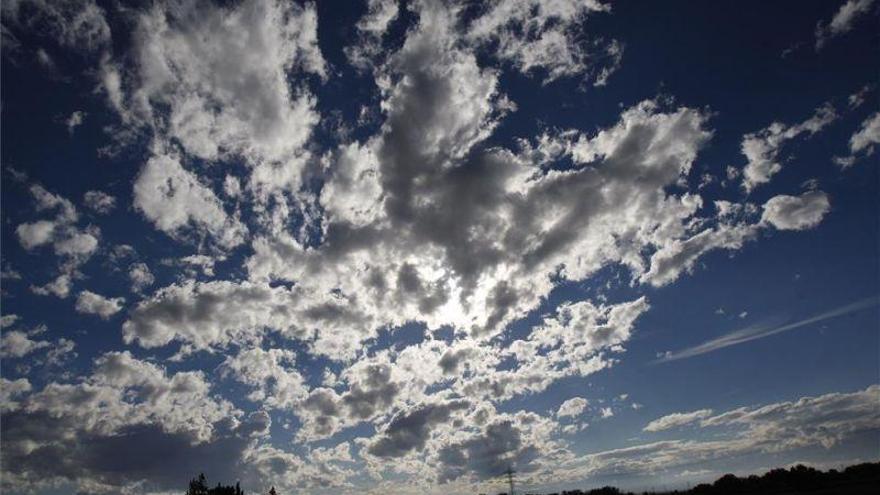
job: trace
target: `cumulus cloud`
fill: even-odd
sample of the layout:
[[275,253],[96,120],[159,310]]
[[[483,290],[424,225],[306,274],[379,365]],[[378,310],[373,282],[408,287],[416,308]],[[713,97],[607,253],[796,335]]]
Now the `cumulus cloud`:
[[819,224],[830,209],[830,203],[826,193],[819,191],[810,191],[798,196],[779,195],[770,199],[764,204],[761,222],[769,224],[780,230],[802,230],[812,228]]
[[359,69],[363,70],[381,62],[377,59],[382,53],[382,40],[389,27],[399,16],[399,2],[395,0],[367,0],[367,11],[357,23],[358,37],[357,43],[346,47],[345,52],[347,57],[352,65]]
[[102,191],[87,191],[84,195],[83,202],[88,208],[100,214],[108,214],[116,207],[116,198]]
[[426,405],[412,411],[400,414],[390,421],[384,431],[368,447],[368,454],[379,457],[400,457],[413,449],[423,449],[433,426],[439,423],[444,423],[449,421],[451,415],[454,411],[463,409],[468,406],[467,402],[461,401],[453,401],[447,403]]
[[592,46],[583,39],[583,24],[590,15],[602,12],[610,12],[611,7],[596,0],[550,2],[505,0],[492,3],[479,17],[471,22],[466,36],[475,43],[491,45],[496,57],[511,64],[524,73],[532,73],[537,69],[545,70],[544,83],[560,77],[578,75],[587,78],[597,64],[601,67],[594,76],[596,85],[603,85],[620,63],[621,45],[613,40],[606,45],[600,40],[595,40],[601,48],[594,51]]
[[15,314],[7,314],[0,317],[0,328],[6,328],[14,324],[21,318]]
[[[102,353],[87,373],[3,381],[3,484],[17,491],[69,482],[82,492],[168,491],[203,468],[236,473],[253,487],[270,478],[287,491],[352,486],[367,475],[376,489],[402,493],[422,479],[468,488],[511,467],[538,483],[617,467],[657,468],[650,455],[699,455],[723,444],[675,441],[595,454],[586,469],[560,436],[578,430],[589,401],[575,396],[544,414],[508,410],[511,400],[545,392],[559,380],[584,377],[616,365],[651,305],[641,291],[670,284],[696,268],[706,252],[739,250],[764,229],[801,230],[817,226],[829,209],[829,197],[814,187],[800,196],[776,196],[763,205],[709,200],[706,174],[692,169],[713,135],[710,109],[681,106],[669,97],[630,101],[611,122],[585,128],[543,127],[540,136],[516,126],[513,141],[494,134],[518,109],[501,85],[511,69],[547,83],[566,76],[601,87],[623,61],[624,44],[585,32],[593,16],[610,14],[610,5],[596,1],[495,1],[484,7],[446,2],[369,1],[346,55],[362,79],[372,77],[377,91],[362,108],[376,119],[326,140],[315,129],[321,117],[317,100],[344,69],[327,64],[318,48],[317,6],[270,0],[249,0],[227,4],[170,0],[121,11],[133,31],[128,52],[116,55],[100,41],[102,55],[92,73],[119,121],[112,134],[123,144],[150,142],[132,185],[132,206],[155,229],[189,245],[187,252],[168,250],[165,241],[99,250],[100,230],[83,225],[72,202],[39,186],[31,186],[37,217],[15,226],[19,243],[26,251],[53,250],[63,267],[34,293],[66,295],[87,276],[78,270],[93,253],[103,254],[136,295],[120,330],[130,351]],[[817,133],[837,117],[826,105],[801,124],[776,124],[745,137],[743,179],[758,185],[779,171],[783,145],[798,136]],[[73,341],[43,341],[14,329],[3,334],[3,359],[73,354]],[[583,284],[610,270],[636,294],[616,299],[601,291],[557,303],[555,288]],[[123,310],[126,300],[79,290],[75,310],[109,319]],[[710,411],[660,417],[645,428],[650,432],[711,419]],[[99,214],[111,212],[118,199],[97,190],[85,193],[83,205]],[[216,385],[191,357],[200,350],[216,358]],[[293,449],[271,442],[270,428],[290,429]],[[622,398],[596,408],[597,417],[611,417],[624,406]],[[222,397],[231,390],[243,392],[236,406]],[[741,174],[735,166],[725,172],[731,182]],[[120,447],[137,443],[138,457]]]
[[85,314],[94,314],[105,320],[122,310],[125,299],[120,297],[116,298],[108,298],[87,290],[85,290],[79,293],[75,306],[76,311]]
[[742,138],[741,151],[748,161],[742,171],[743,177],[742,187],[748,192],[761,185],[769,182],[773,176],[782,170],[783,166],[779,157],[784,144],[801,135],[806,133],[812,136],[837,119],[838,115],[831,104],[827,103],[817,108],[813,116],[802,122],[792,125],[776,122],[758,132],[747,134]]
[[[231,469],[250,442],[250,435],[255,429],[230,403],[210,397],[210,386],[201,372],[179,372],[171,375],[157,365],[137,359],[127,352],[109,352],[95,359],[92,372],[77,383],[49,383],[39,390],[30,390],[25,386],[19,386],[15,403],[4,402],[4,449],[3,464],[5,489],[12,486],[38,488],[65,481],[86,489],[109,489],[147,482],[159,489],[171,489],[198,467],[186,459],[211,460]],[[137,444],[139,455],[130,457],[122,446]],[[181,457],[170,454],[181,452],[192,454]],[[145,458],[154,460],[144,465]]]
[[[306,84],[291,85],[290,74],[327,76],[326,65],[317,45],[317,20],[315,6],[272,0],[251,0],[232,7],[224,7],[209,3],[174,1],[158,3],[138,18],[134,35],[133,62],[131,84],[120,85],[119,68],[107,64],[105,83],[108,93],[125,118],[143,122],[160,137],[176,140],[187,154],[206,160],[219,160],[240,156],[255,169],[251,177],[251,187],[273,189],[297,188],[306,153],[304,146],[318,120],[314,98]],[[251,33],[244,38],[239,33]]]
[[859,155],[868,156],[872,156],[875,150],[875,146],[880,143],[880,112],[876,112],[863,121],[860,127],[851,137],[849,141],[849,147],[850,155],[843,157],[835,157],[834,162],[843,168],[847,168],[855,163]]
[[6,359],[11,358],[19,358],[39,349],[51,346],[51,343],[44,341],[37,341],[31,340],[25,332],[13,330],[3,332],[2,339],[0,339],[0,356]]
[[185,234],[188,228],[193,228],[197,233],[210,234],[222,247],[233,247],[243,242],[247,232],[246,227],[235,217],[227,215],[221,202],[210,188],[204,185],[196,175],[184,168],[177,157],[169,155],[158,155],[149,159],[143,167],[134,184],[134,205],[156,228],[165,232],[173,237],[179,237]]
[[45,295],[52,294],[62,298],[68,296],[72,279],[78,275],[78,267],[87,261],[99,247],[100,229],[92,224],[84,227],[79,225],[79,214],[72,202],[62,196],[52,193],[39,184],[31,184],[29,191],[34,199],[36,211],[41,214],[54,213],[54,218],[22,223],[17,226],[15,232],[21,246],[29,251],[45,246],[51,246],[56,256],[60,258],[58,274],[55,279],[42,286],[31,286],[33,293]]
[[559,407],[556,413],[556,417],[576,417],[583,413],[588,405],[588,401],[586,399],[579,397],[574,397],[563,402]]
[[260,348],[241,349],[237,355],[227,357],[221,368],[224,374],[235,376],[236,380],[254,388],[253,392],[247,396],[249,400],[263,404],[268,407],[283,408],[291,407],[306,396],[308,388],[304,379],[294,367],[296,362],[295,353],[289,350],[279,349],[264,350]]
[[128,274],[132,289],[133,292],[140,292],[145,288],[152,285],[155,281],[155,277],[146,264],[142,262],[138,262],[130,265]]

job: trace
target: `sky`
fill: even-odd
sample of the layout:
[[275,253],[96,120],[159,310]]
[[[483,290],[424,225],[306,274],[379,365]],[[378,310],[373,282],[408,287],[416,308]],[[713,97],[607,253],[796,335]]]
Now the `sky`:
[[7,0],[2,3],[2,173],[2,336],[0,340],[0,454],[3,493],[177,493],[201,471],[211,483],[240,481],[245,491],[289,493],[495,493],[506,490],[502,473],[513,468],[518,489],[535,492],[614,485],[629,489],[665,489],[801,463],[829,469],[880,458],[880,210],[878,78],[880,1],[617,2],[594,0],[395,1],[165,0],[142,2],[83,0]]

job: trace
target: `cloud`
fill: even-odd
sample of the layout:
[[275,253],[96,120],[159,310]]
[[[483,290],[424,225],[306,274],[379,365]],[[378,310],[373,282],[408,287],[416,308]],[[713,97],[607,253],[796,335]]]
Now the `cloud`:
[[116,207],[116,198],[113,196],[101,191],[87,191],[84,195],[83,201],[86,206],[97,213],[102,214],[108,214]]
[[[611,6],[597,1],[567,1],[551,2],[505,0],[494,3],[470,23],[466,37],[473,42],[490,46],[494,55],[499,59],[510,63],[522,72],[528,74],[540,69],[545,70],[544,83],[561,77],[579,75],[587,78],[598,64],[601,68],[595,76],[595,85],[603,85],[609,76],[619,65],[623,47],[614,40],[605,45],[601,40],[593,40],[600,48],[594,52],[584,38],[582,26],[590,15],[611,12]],[[600,66],[606,56],[611,58],[610,64]]]
[[4,3],[3,13],[4,27],[12,26],[17,29],[39,30],[45,35],[51,35],[60,45],[90,51],[97,50],[110,43],[110,28],[105,18],[105,11],[93,0],[60,0],[56,1],[40,0],[12,0]]
[[[60,338],[53,342],[45,340],[37,340],[30,338],[37,334],[37,329],[26,332],[18,330],[4,331],[0,341],[0,358],[7,360],[26,358],[15,368],[19,371],[27,371],[31,366],[42,367],[56,366],[77,355],[74,351],[75,343],[65,338]],[[43,355],[36,355],[43,351]]]
[[31,286],[32,292],[43,295],[52,294],[64,298],[69,294],[72,278],[79,276],[78,267],[87,261],[98,249],[101,229],[92,225],[79,227],[79,214],[72,202],[62,196],[52,193],[39,184],[30,184],[29,191],[34,200],[36,211],[43,214],[54,212],[54,218],[22,223],[17,226],[15,232],[22,247],[29,251],[45,246],[51,245],[56,256],[61,258],[57,275],[54,280],[42,286]]
[[122,310],[125,299],[121,297],[115,298],[108,298],[87,290],[80,292],[76,302],[75,308],[77,312],[96,315],[105,320]]
[[810,191],[798,196],[779,195],[770,199],[764,204],[761,222],[765,224],[769,224],[780,230],[803,230],[812,228],[819,224],[830,209],[830,204],[827,194],[820,191]]
[[802,122],[792,125],[776,122],[758,132],[747,134],[742,138],[741,151],[748,161],[742,171],[743,175],[742,187],[748,192],[761,185],[769,182],[774,175],[781,171],[783,166],[779,159],[782,146],[789,141],[805,133],[812,136],[837,119],[838,115],[830,102],[816,108],[814,115]]
[[80,126],[83,122],[87,114],[83,111],[75,111],[64,121],[66,128],[67,126],[68,133],[72,135],[76,127]]
[[652,421],[642,429],[643,431],[652,432],[657,432],[692,424],[698,421],[706,418],[712,415],[713,411],[710,409],[704,409],[686,413],[675,413],[667,415]]
[[834,157],[833,161],[844,169],[854,164],[859,154],[866,156],[872,156],[875,150],[875,146],[880,142],[880,112],[876,112],[863,121],[860,127],[851,137],[849,141],[849,145],[850,155],[845,157]]
[[131,287],[133,292],[140,292],[145,288],[152,285],[155,282],[155,278],[148,266],[142,262],[138,262],[130,265],[128,275],[132,285]]
[[17,314],[7,314],[0,317],[0,328],[6,328],[16,323],[20,318]]
[[869,297],[799,321],[782,325],[761,323],[752,325],[726,334],[718,338],[703,343],[693,347],[674,352],[668,353],[661,358],[658,362],[666,362],[696,356],[734,345],[740,344],[798,328],[829,319],[863,310],[878,305],[878,297]]
[[234,376],[238,381],[254,388],[253,392],[248,395],[248,399],[271,408],[290,408],[308,394],[308,388],[302,375],[294,368],[296,361],[294,351],[279,349],[264,350],[260,348],[241,349],[236,356],[228,356],[221,366],[223,374]]
[[584,412],[588,404],[586,399],[579,397],[574,397],[563,402],[559,407],[556,413],[556,417],[574,417],[578,416]]
[[699,427],[718,429],[709,440],[667,440],[599,452],[582,457],[559,469],[559,478],[579,479],[613,474],[646,475],[678,467],[699,465],[760,453],[780,453],[808,446],[819,446],[827,449],[845,440],[880,430],[880,416],[875,405],[880,398],[880,387],[876,385],[850,393],[831,393],[815,397],[803,397],[796,401],[776,403],[758,407],[746,407],[699,419]]
[[2,339],[0,339],[0,354],[4,359],[15,358],[20,358],[39,349],[49,347],[52,343],[44,341],[37,341],[31,340],[25,332],[13,330],[3,332]]
[[[49,282],[31,287],[36,294],[78,295],[75,310],[108,319],[127,309],[120,331],[128,351],[100,353],[90,369],[24,369],[73,355],[73,340],[43,341],[29,333],[4,332],[3,349],[18,380],[3,380],[3,489],[11,492],[45,488],[98,492],[168,492],[201,469],[233,473],[252,488],[271,480],[285,491],[356,490],[362,483],[390,493],[424,492],[423,479],[462,493],[512,467],[539,485],[604,468],[659,466],[638,456],[700,456],[724,445],[675,441],[593,456],[585,469],[564,437],[585,426],[586,397],[573,397],[543,414],[516,410],[516,402],[554,392],[553,385],[617,366],[652,303],[641,293],[672,284],[714,250],[735,252],[768,228],[799,230],[817,226],[829,209],[828,197],[813,187],[801,196],[777,196],[763,205],[710,200],[715,188],[697,162],[713,136],[711,108],[685,106],[668,97],[629,100],[600,125],[572,129],[541,122],[537,136],[514,119],[518,106],[505,91],[511,75],[533,85],[572,76],[581,87],[606,85],[625,57],[623,42],[594,35],[588,23],[611,10],[608,4],[591,1],[497,1],[481,7],[457,2],[370,0],[344,53],[357,71],[357,91],[345,102],[331,96],[351,72],[320,53],[317,5],[265,0],[226,3],[164,0],[142,7],[119,7],[109,13],[133,32],[113,33],[117,43],[95,41],[88,74],[118,120],[105,129],[112,142],[99,153],[106,156],[130,146],[141,170],[131,179],[133,211],[169,238],[116,239],[124,196],[93,190],[83,195],[83,207],[114,216],[81,215],[113,226],[114,244],[102,250],[100,229],[83,221],[72,201],[32,184],[35,214],[12,227],[25,252],[51,251],[61,259]],[[774,124],[752,135],[755,159],[778,164],[789,140],[818,132],[837,116],[828,104],[801,124]],[[114,282],[129,283],[137,301],[107,297],[73,286],[94,277],[90,256],[105,257]],[[627,405],[623,397],[595,408],[595,417],[609,418]],[[360,108],[360,116],[350,129],[336,128]],[[738,168],[730,168],[727,180],[738,180]],[[89,107],[89,119],[105,120]]]
[[183,236],[189,227],[199,233],[210,234],[222,247],[233,247],[243,242],[247,233],[246,227],[236,218],[227,215],[221,202],[210,188],[206,187],[195,174],[183,168],[176,156],[159,155],[151,157],[143,167],[134,184],[134,206],[138,210],[160,230],[175,238]]
[[[32,391],[20,386],[15,405],[4,401],[4,454],[3,458],[4,488],[40,488],[65,480],[83,489],[101,491],[144,483],[157,489],[172,489],[193,472],[203,468],[203,462],[233,470],[251,442],[250,435],[265,429],[265,419],[259,420],[260,425],[236,419],[242,414],[225,401],[211,398],[209,385],[201,372],[180,372],[170,375],[157,365],[136,359],[127,352],[109,352],[95,359],[92,372],[76,384],[49,382],[40,390]],[[124,447],[137,444],[137,453]]]
[[362,71],[380,63],[377,59],[382,53],[382,39],[389,27],[399,16],[399,2],[395,0],[367,0],[367,11],[357,23],[358,37],[357,42],[345,48],[345,54],[351,64]]
[[[317,44],[317,18],[314,4],[305,6],[272,0],[249,0],[230,8],[207,3],[177,1],[159,2],[138,17],[133,39],[132,67],[123,66],[132,76],[122,85],[118,66],[105,65],[105,88],[124,119],[143,123],[160,138],[176,141],[187,154],[210,161],[243,158],[252,168],[251,187],[262,190],[297,188],[306,153],[304,146],[319,118],[314,108],[316,101],[303,80],[307,73],[326,78],[327,68]],[[291,75],[296,75],[297,84],[291,84]]]
[[384,458],[393,457],[399,457],[415,449],[423,449],[433,426],[438,423],[446,423],[454,411],[466,408],[469,403],[462,401],[453,401],[448,403],[438,404],[430,404],[397,416],[389,422],[387,426],[380,436],[369,445],[368,450],[370,455]]
[[815,32],[816,40],[815,46],[817,50],[821,49],[827,42],[831,38],[847,33],[852,29],[857,19],[869,12],[874,0],[847,0],[838,10],[827,24],[821,21],[817,24]]
[[746,241],[754,239],[757,232],[757,226],[753,224],[749,225],[744,224],[734,225],[722,224],[716,227],[704,230],[685,240],[676,240],[654,253],[651,258],[651,269],[641,276],[641,281],[659,287],[673,282],[684,272],[691,273],[698,259],[711,250],[721,249],[736,250],[741,248]]

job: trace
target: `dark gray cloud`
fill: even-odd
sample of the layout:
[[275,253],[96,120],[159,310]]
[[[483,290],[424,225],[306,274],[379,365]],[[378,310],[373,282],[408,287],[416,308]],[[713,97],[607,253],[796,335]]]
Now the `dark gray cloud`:
[[452,412],[466,408],[469,404],[464,401],[452,401],[447,403],[437,404],[431,404],[398,415],[390,421],[385,429],[378,438],[369,445],[368,450],[369,454],[379,457],[400,457],[415,449],[423,449],[433,426],[439,423],[444,423],[449,420]]

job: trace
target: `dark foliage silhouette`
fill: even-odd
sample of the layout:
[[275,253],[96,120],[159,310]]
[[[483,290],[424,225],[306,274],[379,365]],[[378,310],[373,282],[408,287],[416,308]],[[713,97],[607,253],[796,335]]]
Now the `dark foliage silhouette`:
[[244,495],[244,493],[241,489],[238,482],[234,485],[225,486],[218,483],[214,488],[208,488],[207,481],[204,474],[200,474],[198,477],[190,481],[186,495]]
[[[688,490],[679,490],[662,493],[689,495],[714,495],[755,494],[785,495],[806,493],[816,495],[847,494],[856,495],[880,493],[880,463],[866,463],[848,467],[842,471],[832,470],[824,472],[800,464],[790,469],[774,469],[761,476],[753,475],[742,478],[727,473],[712,484],[704,483]],[[605,487],[588,490],[570,490],[546,495],[635,495],[631,492],[623,492],[616,487]]]
[[[642,492],[658,494],[707,495],[759,494],[784,495],[808,493],[814,495],[848,494],[853,495],[874,495],[880,487],[880,462],[854,465],[840,471],[832,469],[826,472],[802,465],[798,465],[789,469],[774,469],[761,476],[753,475],[742,478],[728,473],[710,484],[706,483],[698,485],[688,490],[677,490],[669,492]],[[205,474],[201,474],[190,482],[186,495],[245,495],[237,482],[235,486],[224,486],[218,483],[216,487],[208,488]],[[584,491],[579,489],[550,493],[545,495],[635,495],[631,492],[624,492],[615,487],[607,486]],[[278,495],[273,485],[267,495]],[[534,492],[526,492],[525,495],[539,495]]]

